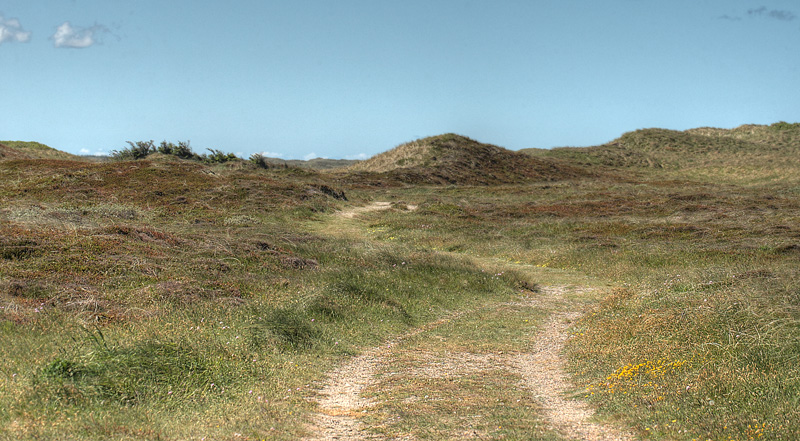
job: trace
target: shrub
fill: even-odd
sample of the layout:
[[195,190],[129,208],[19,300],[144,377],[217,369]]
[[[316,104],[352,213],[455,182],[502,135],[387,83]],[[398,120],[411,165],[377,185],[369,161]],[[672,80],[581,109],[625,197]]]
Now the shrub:
[[248,158],[250,162],[258,167],[262,168],[267,169],[271,168],[273,166],[267,160],[265,156],[259,153],[255,153]]
[[788,123],[784,121],[780,121],[771,125],[770,128],[774,129],[775,130],[788,130],[800,128],[800,123]]
[[238,158],[232,153],[225,153],[219,150],[211,149],[207,149],[211,154],[203,154],[200,158],[203,162],[210,163],[223,163],[235,160]]
[[183,159],[199,160],[200,156],[193,152],[190,146],[190,142],[179,141],[177,145],[170,142],[162,141],[162,142],[158,149],[158,152],[163,154],[176,156]]
[[182,159],[200,161],[208,164],[229,162],[237,159],[234,153],[226,153],[222,151],[214,149],[206,149],[211,153],[200,155],[193,152],[189,141],[179,141],[177,145],[163,140],[157,148],[153,140],[133,142],[127,141],[130,146],[120,150],[115,150],[111,152],[112,158],[119,160],[134,160],[143,159],[153,153],[159,153],[177,157]]
[[119,150],[115,150],[111,151],[111,157],[118,160],[132,160],[145,159],[149,154],[157,152],[154,141],[150,140],[151,141],[140,141],[136,142],[126,141],[130,146]]

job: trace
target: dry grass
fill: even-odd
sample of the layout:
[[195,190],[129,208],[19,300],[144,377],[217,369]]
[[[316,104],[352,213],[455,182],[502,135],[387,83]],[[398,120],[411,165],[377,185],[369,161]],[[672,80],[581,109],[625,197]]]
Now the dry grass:
[[481,143],[459,135],[446,134],[439,136],[421,139],[403,145],[352,166],[347,180],[375,186],[396,183],[408,184],[485,185],[494,185],[504,183],[518,183],[536,181],[553,181],[592,175],[587,171],[560,161],[539,159],[491,145]]
[[435,153],[431,144],[425,140],[417,140],[403,144],[383,153],[377,155],[367,160],[358,163],[351,166],[349,170],[380,173],[384,173],[399,168],[409,168],[429,165]]
[[12,141],[0,141],[0,159],[56,159],[79,160],[80,157],[60,151],[43,144],[36,142]]

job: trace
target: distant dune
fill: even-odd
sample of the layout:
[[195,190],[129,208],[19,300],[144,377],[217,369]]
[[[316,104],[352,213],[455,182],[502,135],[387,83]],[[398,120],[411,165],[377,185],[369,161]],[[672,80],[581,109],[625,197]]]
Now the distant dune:
[[592,166],[600,165],[616,168],[665,168],[676,169],[729,165],[746,165],[762,167],[781,160],[795,161],[800,151],[800,124],[779,123],[768,125],[743,125],[733,129],[723,129],[706,127],[680,131],[654,128],[637,130],[623,134],[620,138],[600,146],[582,148],[566,147],[550,149],[526,149],[519,151],[538,158],[555,158],[570,161],[573,165]]
[[15,141],[0,141],[0,159],[79,159],[80,157],[61,151],[37,142]]
[[586,171],[557,160],[536,158],[489,144],[484,144],[463,136],[454,134],[445,134],[410,142],[351,166],[348,170],[356,176],[377,178],[381,177],[410,184],[419,183],[446,184],[475,184],[479,185],[509,183],[535,180],[546,181],[563,179],[586,175]]
[[[524,149],[517,152],[452,133],[420,139],[406,143],[362,161],[337,159],[287,160],[263,157],[262,162],[274,165],[337,173],[341,179],[368,185],[405,185],[410,184],[457,185],[482,185],[561,180],[585,176],[599,176],[625,169],[681,169],[719,167],[723,164],[748,168],[776,167],[800,161],[800,123],[779,122],[771,125],[744,125],[731,129],[704,127],[681,131],[653,128],[631,131],[608,143],[592,147],[563,147],[548,149]],[[0,141],[0,160],[29,159],[52,159],[102,162],[110,158],[76,156],[36,142]],[[155,154],[148,159],[157,160],[161,157]]]

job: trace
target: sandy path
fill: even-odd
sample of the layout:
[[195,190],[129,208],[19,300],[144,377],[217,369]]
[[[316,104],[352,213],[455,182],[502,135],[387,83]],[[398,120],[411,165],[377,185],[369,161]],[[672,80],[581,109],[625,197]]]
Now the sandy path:
[[[534,346],[531,352],[518,355],[514,360],[514,365],[523,378],[525,387],[529,389],[544,408],[544,417],[554,428],[570,439],[593,441],[633,441],[634,437],[615,428],[590,421],[595,413],[584,402],[564,397],[573,388],[564,369],[564,360],[561,353],[568,338],[568,327],[582,315],[575,311],[560,311],[551,314],[534,338]],[[549,287],[543,289],[544,296],[536,301],[538,303],[561,300],[566,291],[565,287]]]
[[[338,216],[349,219],[353,218],[359,214],[375,211],[386,210],[392,208],[393,204],[390,202],[374,202],[370,204],[365,206],[357,207],[342,211],[338,213]],[[406,210],[413,211],[417,209],[417,206],[413,205],[406,205]]]
[[[422,353],[419,362],[419,376],[462,375],[467,371],[503,365],[519,373],[523,379],[522,386],[531,392],[544,409],[544,417],[553,429],[570,439],[592,441],[633,441],[634,437],[615,428],[592,421],[593,411],[583,402],[567,398],[566,394],[573,388],[564,369],[564,361],[561,353],[568,336],[568,328],[581,314],[575,311],[555,311],[533,337],[534,345],[530,352],[499,358],[476,359],[474,354],[451,354],[450,362],[438,360],[434,371],[430,372],[429,361]],[[350,361],[329,375],[330,380],[320,392],[321,397],[318,401],[320,411],[315,420],[314,435],[307,441],[352,440],[375,440],[384,438],[365,431],[359,417],[367,412],[374,403],[361,397],[361,392],[375,382],[375,373],[392,351],[393,347],[409,337],[434,328],[463,314],[463,313],[421,327],[383,346],[374,348]],[[542,290],[542,295],[519,305],[542,307],[562,303],[564,294],[570,291],[564,287],[547,287]]]
[[465,313],[461,312],[426,324],[388,342],[382,346],[371,349],[328,374],[330,379],[320,391],[320,399],[318,399],[319,411],[314,421],[313,436],[306,438],[307,441],[354,440],[382,439],[363,430],[363,424],[357,419],[361,414],[366,413],[373,402],[360,396],[361,392],[368,386],[373,384],[376,371],[395,347],[404,340],[441,325],[459,317]]
[[376,439],[363,431],[362,425],[357,418],[358,414],[365,411],[372,404],[370,400],[365,399],[360,396],[361,392],[372,382],[381,357],[378,354],[379,350],[373,349],[369,353],[356,357],[330,374],[330,380],[320,392],[322,398],[318,401],[320,412],[316,417],[315,422],[314,436],[306,439],[310,441],[341,440],[357,440]]

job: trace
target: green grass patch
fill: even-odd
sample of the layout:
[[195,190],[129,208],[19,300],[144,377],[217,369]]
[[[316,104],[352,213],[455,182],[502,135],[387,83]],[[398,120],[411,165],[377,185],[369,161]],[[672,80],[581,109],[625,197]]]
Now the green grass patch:
[[418,439],[456,439],[460,438],[534,440],[562,440],[561,435],[551,430],[540,416],[541,411],[529,390],[522,385],[523,381],[513,368],[514,355],[529,349],[536,327],[547,314],[544,310],[519,303],[509,304],[493,302],[446,321],[429,330],[409,338],[392,350],[389,362],[382,366],[378,382],[367,394],[379,402],[365,419],[372,431],[390,437],[411,436]]

